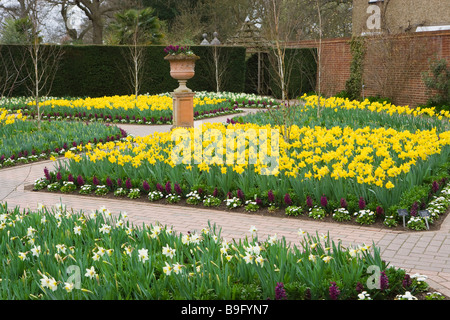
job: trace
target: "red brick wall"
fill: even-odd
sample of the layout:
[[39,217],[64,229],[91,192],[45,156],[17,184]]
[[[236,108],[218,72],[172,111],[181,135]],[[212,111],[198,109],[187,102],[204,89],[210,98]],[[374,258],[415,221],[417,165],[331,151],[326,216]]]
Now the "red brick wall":
[[[429,97],[422,79],[422,72],[429,70],[428,58],[435,57],[439,59],[444,58],[450,63],[450,31],[437,31],[433,32],[411,33],[393,37],[388,41],[381,42],[372,38],[367,38],[367,50],[364,63],[364,96],[385,96],[391,98],[395,104],[415,106],[426,103]],[[345,89],[345,84],[350,75],[351,54],[350,49],[350,38],[341,38],[339,39],[323,39],[322,44],[322,55],[321,90],[326,96],[331,96]],[[289,42],[288,47],[318,47],[318,41]]]

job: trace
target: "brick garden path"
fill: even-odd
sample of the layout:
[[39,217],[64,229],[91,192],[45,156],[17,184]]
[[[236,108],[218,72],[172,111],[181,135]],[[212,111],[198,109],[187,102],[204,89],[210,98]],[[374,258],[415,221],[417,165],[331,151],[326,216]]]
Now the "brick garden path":
[[[11,168],[0,169],[0,200],[8,203],[9,207],[19,206],[23,208],[36,209],[38,202],[48,206],[52,206],[61,201],[69,208],[89,212],[104,206],[114,213],[127,212],[130,221],[137,225],[159,223],[172,226],[176,232],[198,231],[202,228],[208,226],[208,222],[215,224],[221,228],[221,236],[228,240],[242,238],[250,235],[249,230],[252,225],[258,229],[258,237],[263,240],[276,234],[278,238],[285,237],[287,241],[293,244],[298,244],[299,237],[297,233],[299,228],[309,233],[329,234],[332,240],[341,240],[343,245],[374,244],[381,249],[381,257],[392,265],[403,268],[412,274],[417,273],[428,276],[427,282],[435,289],[450,297],[450,216],[444,221],[439,231],[429,231],[413,232],[344,225],[314,221],[302,221],[294,219],[269,217],[264,216],[209,210],[200,207],[195,209],[179,206],[171,206],[137,202],[85,197],[74,195],[43,193],[24,190],[24,187],[33,184],[36,179],[42,177],[44,168],[53,169],[53,161],[45,161]],[[170,130],[170,126],[123,125],[122,127],[130,133],[137,135],[146,135],[156,131]],[[202,121],[217,122],[226,121],[226,117],[207,119]]]

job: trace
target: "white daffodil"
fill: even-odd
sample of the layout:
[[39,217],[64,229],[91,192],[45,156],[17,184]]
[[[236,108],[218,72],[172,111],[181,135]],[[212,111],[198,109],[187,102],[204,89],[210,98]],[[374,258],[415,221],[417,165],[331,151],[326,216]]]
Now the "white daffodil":
[[27,258],[27,253],[25,252],[26,253],[22,252],[19,252],[18,256],[20,260],[21,259],[23,261],[25,261]]
[[58,244],[56,245],[57,251],[58,253],[62,253],[61,252],[65,254],[66,253],[66,249],[67,249],[65,245],[66,244]]
[[81,226],[76,226],[73,228],[74,234],[79,235],[81,235]]
[[98,253],[95,252],[92,258],[94,261],[98,261],[100,259],[100,255],[99,257]]
[[166,245],[167,246],[163,247],[163,251],[162,249],[163,256],[164,255],[168,257],[173,258],[176,251],[176,250],[169,247],[169,245]]
[[111,226],[110,226],[106,224],[102,224],[102,227],[98,230],[102,233],[105,234],[109,234],[111,230]]
[[64,289],[69,293],[72,292],[73,288],[74,288],[74,284],[72,283],[68,283],[67,281],[64,285]]
[[138,255],[139,261],[142,261],[143,263],[148,260],[149,260],[148,251],[148,249],[142,249],[138,250]]
[[163,270],[164,274],[169,275],[170,275],[173,269],[172,266],[171,266],[166,262],[165,261],[166,266],[162,268],[164,269]]
[[31,250],[33,256],[39,257],[39,256],[41,252],[41,247],[40,245],[36,247],[35,245]]
[[253,261],[254,257],[251,255],[247,253],[243,258],[246,263],[249,264],[250,262],[250,265]]
[[175,274],[179,274],[182,270],[182,268],[183,266],[178,263],[175,263],[173,266],[173,270]]
[[92,279],[96,277],[97,275],[96,271],[95,270],[94,266],[90,267],[92,268],[88,268],[87,267],[85,276],[90,278]]
[[41,286],[44,288],[50,287],[49,286],[50,279],[45,275],[44,274],[40,280]]
[[256,264],[260,264],[261,267],[263,267],[264,260],[262,256],[260,255],[256,257],[255,260]]

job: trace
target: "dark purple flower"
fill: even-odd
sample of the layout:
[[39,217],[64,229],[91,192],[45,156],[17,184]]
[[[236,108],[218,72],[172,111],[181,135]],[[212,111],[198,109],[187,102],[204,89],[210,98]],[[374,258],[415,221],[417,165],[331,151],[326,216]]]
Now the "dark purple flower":
[[285,291],[283,283],[279,283],[281,282],[277,283],[275,290],[275,299],[278,300],[285,300],[287,299],[286,295],[286,291]]
[[269,190],[268,193],[268,199],[269,203],[274,203],[275,199],[275,198],[274,194],[272,190]]
[[111,178],[109,177],[108,176],[106,180],[106,184],[108,187],[112,187],[113,184]]
[[313,207],[313,201],[311,197],[309,196],[307,196],[306,203],[307,206],[311,208]]
[[415,202],[414,202],[412,206],[410,211],[410,215],[415,217],[415,215],[416,217],[419,209],[419,205],[417,201]]
[[347,208],[348,205],[345,199],[343,198],[341,198],[340,203],[341,207],[343,208]]
[[244,201],[244,194],[242,190],[238,189],[237,192],[237,197],[243,201]]
[[380,277],[380,289],[384,291],[384,290],[388,289],[389,285],[388,277],[386,276],[385,271],[382,271]]
[[123,179],[119,178],[117,180],[117,186],[120,187],[122,186],[122,180]]
[[172,189],[170,181],[168,181],[165,186],[165,189],[166,193],[170,194],[172,191]]
[[83,186],[85,182],[84,181],[84,180],[81,175],[78,175],[77,179],[77,183],[79,186]]
[[327,199],[325,195],[323,195],[320,200],[321,205],[322,207],[326,207],[328,204],[328,203]]
[[382,207],[381,206],[377,206],[376,211],[377,216],[380,216],[384,214],[384,211]]
[[73,178],[72,174],[69,174],[67,180],[67,181],[72,182],[74,182],[74,178]]
[[286,205],[291,206],[293,202],[292,201],[290,196],[287,192],[284,197],[284,201]]
[[411,278],[409,274],[405,274],[404,278],[402,282],[402,285],[405,289],[409,288],[412,284],[412,282]]
[[127,189],[131,189],[132,187],[131,179],[129,178],[127,178],[125,185]]
[[159,183],[156,184],[156,189],[161,192],[164,192],[164,190],[163,186]]
[[99,185],[100,183],[99,179],[95,176],[93,178],[93,184],[95,185]]
[[432,192],[435,193],[439,190],[439,183],[437,181],[433,181],[432,186]]
[[57,176],[56,174],[56,178],[59,182],[62,178],[62,176],[60,172],[58,170]]
[[337,300],[340,293],[340,291],[336,283],[335,282],[331,282],[331,286],[329,288],[329,294],[331,299],[333,300]]
[[145,191],[149,191],[150,190],[150,186],[147,181],[144,180],[142,184],[142,186]]
[[358,293],[362,293],[360,292],[364,291],[364,287],[362,283],[358,282],[355,289]]
[[181,186],[177,183],[174,184],[174,189],[177,194],[180,195],[183,193],[182,190]]
[[360,210],[364,210],[366,206],[366,203],[363,197],[360,197],[358,205],[359,205]]
[[217,197],[218,195],[218,191],[217,186],[214,190],[212,195],[214,196],[212,197]]
[[305,292],[305,300],[311,300],[311,292],[310,288],[307,288]]
[[229,199],[233,198],[233,196],[231,192],[229,191],[227,194],[227,199]]
[[203,190],[200,186],[197,190],[198,194],[201,195],[203,194]]
[[44,174],[47,180],[50,181],[51,181],[51,177],[49,172],[47,168],[45,166],[44,170]]

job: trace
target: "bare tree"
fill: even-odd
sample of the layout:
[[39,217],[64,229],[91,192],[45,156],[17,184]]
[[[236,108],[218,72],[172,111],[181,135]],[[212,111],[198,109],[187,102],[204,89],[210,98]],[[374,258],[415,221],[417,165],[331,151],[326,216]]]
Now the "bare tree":
[[26,61],[26,56],[23,50],[15,50],[13,53],[14,47],[4,45],[0,47],[0,100],[5,97],[11,96],[15,88],[23,83],[25,79],[22,72],[24,68]]
[[37,117],[38,129],[40,129],[41,123],[41,109],[40,102],[42,97],[47,95],[50,93],[53,80],[63,52],[61,46],[51,45],[45,45],[41,44],[40,29],[41,24],[39,18],[39,13],[43,0],[31,0],[29,4],[30,8],[29,17],[32,24],[32,29],[30,37],[30,43],[25,46],[31,60],[31,67],[27,69],[27,76],[29,80],[28,88],[34,101],[37,113]]

